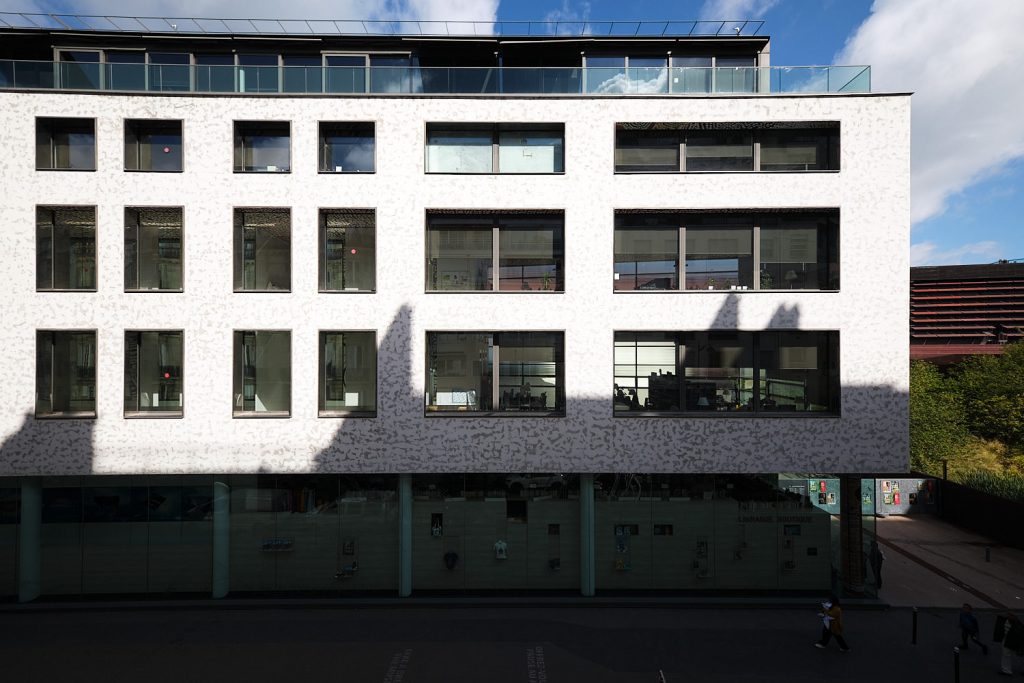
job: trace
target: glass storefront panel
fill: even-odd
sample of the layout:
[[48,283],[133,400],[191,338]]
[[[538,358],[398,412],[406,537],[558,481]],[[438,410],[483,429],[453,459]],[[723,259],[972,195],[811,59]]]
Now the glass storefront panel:
[[20,482],[15,478],[0,478],[0,601],[18,595],[18,573],[21,495]]
[[425,475],[413,477],[413,590],[439,591],[529,590],[571,590],[579,587],[579,484],[576,476],[552,474],[523,475]]
[[274,591],[328,591],[397,590],[397,477],[388,475],[234,475],[226,478],[231,491],[230,582],[231,592]]

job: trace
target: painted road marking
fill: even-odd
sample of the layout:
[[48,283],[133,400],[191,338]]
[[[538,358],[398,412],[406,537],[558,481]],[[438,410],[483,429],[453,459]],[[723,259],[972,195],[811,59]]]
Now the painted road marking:
[[531,683],[546,683],[548,680],[544,651],[543,646],[539,646],[526,650],[527,672],[527,680]]
[[388,669],[382,683],[399,683],[404,679],[413,650],[407,649],[402,652],[394,654],[390,661]]

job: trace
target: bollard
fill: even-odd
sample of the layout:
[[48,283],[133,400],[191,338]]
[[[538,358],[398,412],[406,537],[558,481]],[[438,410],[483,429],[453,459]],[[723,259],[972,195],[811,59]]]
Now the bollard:
[[942,462],[943,472],[942,477],[943,481],[947,480],[948,476],[947,477],[948,471],[947,467],[948,463],[948,460],[944,459]]
[[914,607],[912,611],[912,644],[915,645],[917,644],[918,616],[918,608]]
[[953,648],[954,660],[954,683],[960,683],[960,650],[957,646]]
[[987,562],[991,562],[991,547],[987,546],[985,548],[985,561]]

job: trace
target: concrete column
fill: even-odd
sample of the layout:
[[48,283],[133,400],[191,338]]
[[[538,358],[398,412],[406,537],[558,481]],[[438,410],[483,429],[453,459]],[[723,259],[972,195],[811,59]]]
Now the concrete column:
[[592,474],[580,474],[580,589],[582,595],[590,597],[595,596],[595,547],[594,478]]
[[410,597],[412,590],[412,491],[411,474],[401,474],[399,478],[399,547],[398,551],[399,567],[399,597]]
[[19,602],[29,602],[40,596],[41,589],[41,481],[38,477],[22,478],[18,555]]
[[213,481],[213,527],[212,550],[212,597],[217,599],[226,597],[229,591],[230,524],[230,487],[224,481]]
[[861,507],[860,475],[840,475],[840,575],[843,589],[848,595],[859,596],[864,595],[864,586],[865,560],[863,548],[863,529]]

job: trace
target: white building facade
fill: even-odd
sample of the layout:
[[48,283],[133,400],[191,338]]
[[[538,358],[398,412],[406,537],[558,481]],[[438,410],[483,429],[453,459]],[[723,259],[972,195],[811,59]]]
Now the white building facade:
[[0,269],[9,291],[2,304],[5,383],[0,383],[0,487],[4,492],[0,593],[25,600],[60,594],[237,594],[249,591],[375,591],[402,596],[430,591],[822,590],[836,565],[854,591],[864,578],[844,574],[845,542],[830,537],[828,497],[773,488],[774,474],[899,472],[907,467],[909,96],[868,92],[866,71],[848,67],[817,70],[787,89],[788,72],[768,67],[768,39],[759,36],[572,39],[548,37],[529,50],[518,35],[452,39],[441,48],[424,36],[317,35],[315,48],[288,36],[135,33],[11,27],[0,67],[5,243]]

